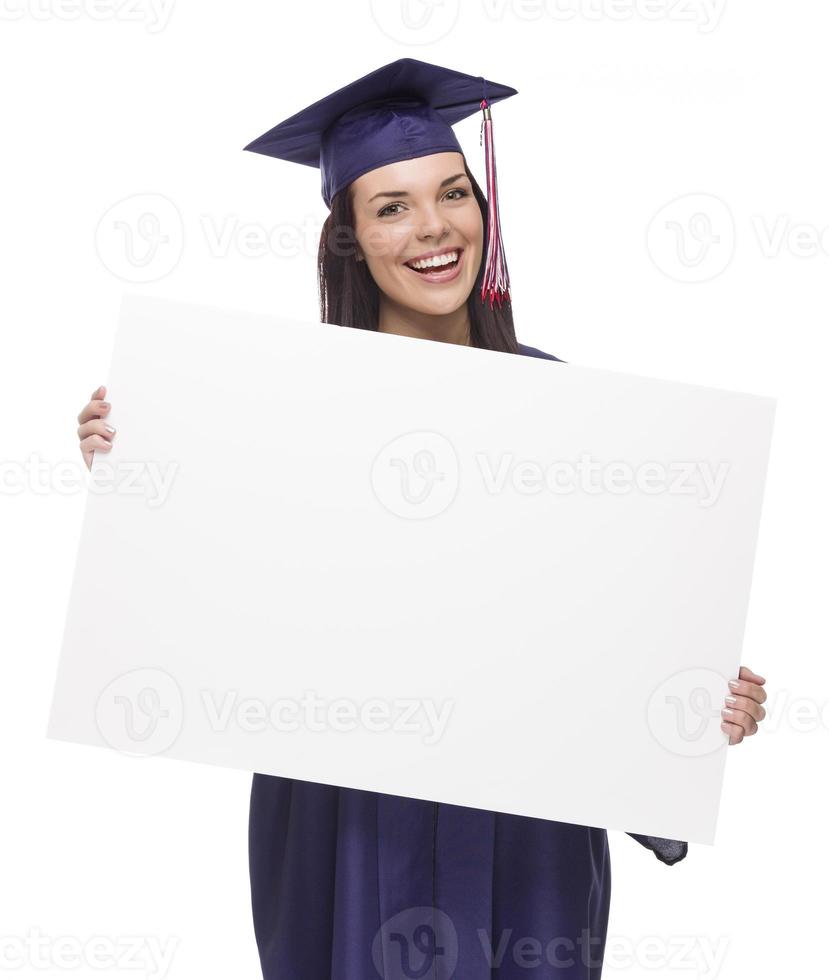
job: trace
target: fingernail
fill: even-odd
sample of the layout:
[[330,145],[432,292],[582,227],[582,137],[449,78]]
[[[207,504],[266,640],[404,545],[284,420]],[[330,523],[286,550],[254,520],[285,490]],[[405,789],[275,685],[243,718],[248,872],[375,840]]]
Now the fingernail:
[[723,714],[724,714],[729,717],[734,715],[734,710],[726,707],[722,709]]
[[758,677],[758,683],[763,684],[767,681],[766,680],[765,678],[759,675],[755,675]]
[[113,433],[116,431],[115,428],[107,424],[105,427],[106,431]]
[[725,697],[725,701],[729,704],[735,704],[737,703],[737,699],[734,695],[729,695]]
[[735,690],[738,688],[739,682],[738,680],[729,680],[728,683],[729,687],[733,690]]

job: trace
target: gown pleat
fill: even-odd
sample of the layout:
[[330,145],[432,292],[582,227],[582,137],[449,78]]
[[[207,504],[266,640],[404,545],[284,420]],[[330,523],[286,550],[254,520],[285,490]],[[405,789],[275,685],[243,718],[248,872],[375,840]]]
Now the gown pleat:
[[412,980],[419,977],[440,980],[599,980],[609,910],[611,869],[605,830],[257,774],[253,776],[249,831],[251,890],[255,932],[265,980]]

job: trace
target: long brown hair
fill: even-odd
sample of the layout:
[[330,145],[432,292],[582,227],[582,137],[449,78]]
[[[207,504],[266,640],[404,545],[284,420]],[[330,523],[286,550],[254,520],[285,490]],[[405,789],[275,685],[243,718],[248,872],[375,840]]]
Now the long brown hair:
[[[378,330],[379,320],[380,290],[369,272],[366,262],[357,260],[353,205],[349,185],[333,197],[330,213],[323,225],[318,252],[318,284],[321,322],[372,330]],[[491,308],[480,299],[484,264],[482,259],[475,284],[467,300],[471,329],[470,346],[518,354],[511,306],[508,300]],[[483,255],[487,248],[487,219],[488,205],[485,195],[471,173],[464,158],[464,166],[482,215],[484,230]]]

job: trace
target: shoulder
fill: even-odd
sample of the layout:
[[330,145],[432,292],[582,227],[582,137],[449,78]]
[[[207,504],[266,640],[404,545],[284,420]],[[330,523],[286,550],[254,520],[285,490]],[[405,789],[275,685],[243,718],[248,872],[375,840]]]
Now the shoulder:
[[529,356],[557,361],[564,363],[560,358],[536,348],[524,344],[518,343],[518,353],[522,355]]

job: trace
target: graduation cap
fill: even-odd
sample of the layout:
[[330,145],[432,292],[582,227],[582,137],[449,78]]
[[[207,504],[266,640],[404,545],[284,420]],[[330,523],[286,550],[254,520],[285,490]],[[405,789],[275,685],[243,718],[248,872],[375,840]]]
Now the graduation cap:
[[503,247],[499,217],[495,159],[490,105],[517,93],[515,89],[488,80],[410,58],[403,58],[384,66],[334,92],[283,121],[243,149],[321,169],[323,199],[329,208],[335,195],[359,176],[384,165],[441,152],[463,152],[451,126],[479,110],[482,114],[481,141],[485,148],[488,235],[481,299],[500,302],[509,296],[509,278]]

